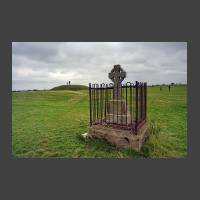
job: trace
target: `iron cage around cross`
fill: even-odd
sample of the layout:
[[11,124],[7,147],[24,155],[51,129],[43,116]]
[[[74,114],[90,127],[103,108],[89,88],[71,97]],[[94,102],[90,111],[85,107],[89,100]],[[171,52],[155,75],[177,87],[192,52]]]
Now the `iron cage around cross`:
[[90,118],[90,126],[100,124],[106,126],[116,127],[117,128],[130,130],[132,134],[137,134],[138,129],[146,122],[147,114],[147,83],[137,82],[136,80],[135,84],[128,82],[124,84],[119,83],[118,85],[112,83],[108,84],[89,84],[89,96]]

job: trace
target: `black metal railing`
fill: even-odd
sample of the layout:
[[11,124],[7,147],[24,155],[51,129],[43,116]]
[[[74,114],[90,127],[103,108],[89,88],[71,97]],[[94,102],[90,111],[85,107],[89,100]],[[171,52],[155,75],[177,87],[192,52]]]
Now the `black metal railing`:
[[90,126],[97,124],[116,127],[124,129],[128,129],[137,134],[138,128],[146,121],[147,115],[147,83],[137,82],[136,80],[135,84],[128,82],[124,84],[120,84],[116,91],[116,89],[112,83],[108,84],[89,84],[89,95],[90,117]]

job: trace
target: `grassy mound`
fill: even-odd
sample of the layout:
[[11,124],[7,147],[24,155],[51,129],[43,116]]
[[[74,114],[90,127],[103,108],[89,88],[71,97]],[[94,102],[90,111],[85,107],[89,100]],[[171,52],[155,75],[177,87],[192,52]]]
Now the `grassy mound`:
[[75,91],[80,90],[84,90],[88,89],[88,87],[83,85],[60,85],[62,86],[58,86],[51,89],[52,90],[74,90]]

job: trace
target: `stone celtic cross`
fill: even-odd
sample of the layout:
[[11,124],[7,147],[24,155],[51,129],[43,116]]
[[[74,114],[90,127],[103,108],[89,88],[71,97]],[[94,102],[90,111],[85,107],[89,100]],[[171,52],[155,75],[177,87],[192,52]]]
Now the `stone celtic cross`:
[[109,78],[113,81],[114,85],[114,100],[118,100],[116,99],[120,100],[121,98],[121,83],[124,79],[126,76],[126,72],[122,69],[120,65],[114,65],[114,67],[109,74]]

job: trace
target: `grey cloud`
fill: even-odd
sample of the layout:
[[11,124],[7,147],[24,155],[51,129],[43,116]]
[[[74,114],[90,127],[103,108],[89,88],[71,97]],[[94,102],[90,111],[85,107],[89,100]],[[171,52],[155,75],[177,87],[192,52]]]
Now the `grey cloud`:
[[15,55],[22,55],[31,59],[42,60],[47,61],[53,57],[57,56],[58,50],[59,43],[43,43],[37,42],[37,44],[26,42],[18,42],[20,43],[14,42],[12,46],[14,56]]
[[102,43],[96,42],[47,42],[15,42],[12,46],[13,89],[19,89],[23,88],[28,89],[32,89],[37,86],[38,89],[50,88],[57,84],[64,84],[70,79],[72,83],[88,85],[89,82],[111,82],[108,78],[108,72],[110,71],[114,64],[121,64],[123,68],[127,71],[127,81],[133,81],[137,80],[142,81],[146,81],[151,84],[154,83],[187,82],[187,42],[130,42],[112,43],[106,42]]

